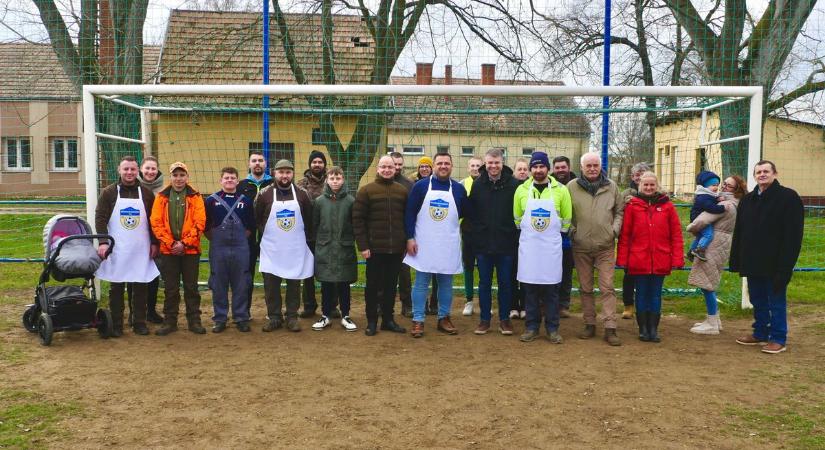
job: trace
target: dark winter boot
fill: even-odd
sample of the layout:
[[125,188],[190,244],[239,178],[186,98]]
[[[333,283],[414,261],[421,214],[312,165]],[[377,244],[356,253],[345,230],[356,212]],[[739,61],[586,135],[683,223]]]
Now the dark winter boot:
[[655,313],[651,312],[647,312],[647,321],[649,337],[649,342],[660,342],[660,338],[658,335],[658,326],[660,321],[661,313],[659,312]]
[[650,313],[646,311],[642,312],[637,310],[636,314],[637,324],[639,328],[639,340],[646,342],[650,341],[650,337],[649,333],[647,320]]

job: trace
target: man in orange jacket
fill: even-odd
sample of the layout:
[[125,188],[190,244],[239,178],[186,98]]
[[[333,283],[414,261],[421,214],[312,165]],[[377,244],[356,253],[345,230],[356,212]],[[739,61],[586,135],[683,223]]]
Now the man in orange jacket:
[[176,331],[180,300],[179,284],[183,282],[187,322],[189,331],[203,335],[206,331],[201,323],[200,298],[197,285],[200,253],[200,238],[204,231],[206,219],[204,200],[201,195],[188,184],[189,177],[186,165],[181,162],[175,162],[170,166],[171,184],[157,194],[152,208],[151,221],[152,230],[160,243],[161,262],[160,267],[165,286],[164,325],[155,333],[161,337]]

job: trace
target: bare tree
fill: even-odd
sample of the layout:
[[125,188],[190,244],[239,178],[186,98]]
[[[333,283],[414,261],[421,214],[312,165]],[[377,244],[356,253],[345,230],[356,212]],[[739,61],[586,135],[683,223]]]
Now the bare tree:
[[[499,0],[466,1],[442,0],[380,0],[369,6],[364,0],[342,0],[345,9],[360,14],[375,44],[371,58],[368,84],[387,84],[402,52],[416,32],[422,19],[434,8],[441,8],[455,19],[454,25],[492,48],[503,58],[518,67],[524,68],[526,39],[543,39],[529,21],[523,20],[509,10],[507,4]],[[356,174],[355,183],[365,171],[382,148],[382,134],[385,128],[387,116],[382,114],[363,114],[358,117],[354,134],[346,145],[341,141],[331,113],[320,116],[320,133],[329,152],[344,169]],[[324,84],[335,84],[337,79],[335,57],[333,46],[333,0],[307,0],[302,7],[321,14],[322,78]],[[280,0],[272,0],[274,18],[281,36],[281,42],[295,81],[300,84],[308,84],[308,78],[295,53],[296,47],[290,35],[290,29]],[[386,100],[383,96],[370,96],[364,100],[364,107],[370,111],[385,108]],[[335,97],[307,99],[313,106],[328,108],[340,101]],[[508,40],[502,39],[503,30],[510,31]]]

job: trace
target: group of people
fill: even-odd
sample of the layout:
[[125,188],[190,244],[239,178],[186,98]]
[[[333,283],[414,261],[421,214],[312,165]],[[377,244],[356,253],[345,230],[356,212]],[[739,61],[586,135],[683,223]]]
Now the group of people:
[[[646,163],[633,166],[631,186],[623,191],[604,174],[598,153],[583,154],[580,175],[575,176],[569,158],[538,152],[508,168],[501,150],[492,148],[482,157],[469,159],[469,176],[463,181],[452,180],[453,160],[448,152],[420,159],[415,182],[403,175],[404,157],[397,152],[379,158],[375,178],[352,194],[341,167],[329,167],[323,152],[311,152],[304,178],[296,183],[293,163],[279,160],[269,175],[262,153],[250,154],[248,176],[242,180],[233,166],[221,169],[219,191],[204,197],[190,185],[187,165],[178,161],[169,166],[170,183],[164,187],[156,158],[124,157],[118,166],[119,180],[102,191],[96,210],[96,230],[114,236],[116,244],[108,258],[106,243],[99,244],[103,262],[96,276],[111,282],[110,303],[116,336],[123,335],[124,291],[130,286],[130,324],[136,334],[148,335],[147,321],[162,323],[155,333],[162,336],[177,331],[181,283],[189,331],[204,334],[197,286],[201,235],[209,239],[210,287],[213,294],[213,333],[225,331],[230,315],[239,331],[250,332],[250,309],[257,261],[262,274],[267,317],[262,331],[301,330],[299,319],[316,316],[315,281],[321,284],[321,313],[312,330],[325,330],[336,318],[347,332],[359,329],[351,317],[350,285],[358,280],[357,254],[366,261],[365,334],[371,337],[381,331],[407,333],[395,319],[395,295],[400,293],[402,315],[412,318],[411,337],[424,336],[426,315],[437,315],[436,330],[450,335],[458,332],[451,319],[454,275],[464,273],[465,315],[474,314],[474,270],[477,265],[479,321],[474,333],[482,336],[492,329],[494,274],[498,290],[498,331],[505,336],[514,334],[513,319],[525,319],[521,342],[538,339],[543,324],[547,340],[560,345],[560,318],[569,317],[573,267],[578,275],[584,324],[578,338],[593,339],[600,324],[606,343],[619,346],[617,300],[613,285],[615,267],[625,270],[622,318],[636,318],[641,341],[658,342],[664,277],[684,265],[682,226],[673,204]],[[698,334],[718,334],[722,327],[715,294],[726,264],[747,278],[755,318],[753,334],[736,339],[743,345],[761,345],[764,353],[784,352],[787,330],[785,293],[802,243],[803,205],[795,191],[779,185],[775,164],[762,160],[753,168],[757,187],[750,193],[740,176],[722,178],[711,172],[700,172],[688,231],[698,236],[687,256],[694,260],[688,282],[703,290],[708,317],[690,330]],[[162,318],[155,310],[159,275],[164,280],[165,299]],[[601,296],[601,313],[596,315],[595,280]]]

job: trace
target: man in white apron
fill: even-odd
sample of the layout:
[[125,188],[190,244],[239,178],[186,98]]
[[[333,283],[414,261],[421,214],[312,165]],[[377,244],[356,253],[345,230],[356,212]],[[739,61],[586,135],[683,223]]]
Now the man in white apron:
[[154,197],[152,191],[141,186],[137,180],[138,164],[134,156],[124,156],[118,165],[119,181],[106,187],[100,195],[95,212],[95,228],[97,233],[113,235],[116,244],[107,259],[105,255],[109,243],[100,243],[98,253],[104,260],[94,275],[98,278],[110,282],[109,300],[113,321],[113,337],[120,337],[123,333],[124,294],[125,283],[131,283],[133,287],[132,309],[132,326],[135,334],[142,335],[150,334],[146,324],[146,314],[147,284],[158,276],[159,272],[153,260],[157,254],[158,248],[150,229],[149,218]]
[[310,249],[312,214],[312,201],[304,190],[298,188],[293,184],[294,166],[288,160],[280,160],[275,165],[275,184],[261,191],[255,202],[254,211],[257,226],[262,235],[260,245],[260,270],[263,274],[266,306],[269,320],[263,328],[264,332],[270,332],[283,326],[282,300],[280,289],[281,281],[286,279],[286,326],[288,330],[296,332],[301,330],[298,318],[300,280],[312,277],[314,269],[314,258]]
[[456,334],[457,330],[451,322],[452,291],[453,275],[463,272],[459,226],[459,219],[463,216],[467,195],[462,184],[451,179],[452,159],[450,153],[436,154],[434,159],[435,169],[434,175],[420,180],[416,183],[409,195],[405,217],[405,227],[407,234],[407,255],[403,262],[417,271],[413,291],[413,325],[411,331],[412,337],[422,337],[424,332],[425,304],[430,280],[434,278],[438,283],[438,330],[450,334]]
[[542,321],[541,312],[543,307],[547,340],[556,344],[562,343],[562,338],[558,332],[559,324],[559,290],[562,279],[563,267],[562,233],[566,233],[569,227],[572,212],[570,195],[566,187],[548,175],[549,169],[549,159],[545,152],[534,152],[531,157],[530,166],[532,176],[516,189],[513,208],[515,220],[520,229],[517,277],[525,291],[525,333],[519,338],[523,342],[533,341],[539,334],[539,328]]

